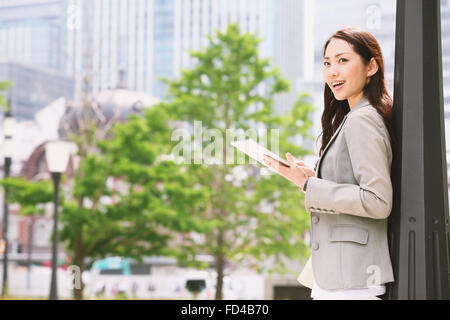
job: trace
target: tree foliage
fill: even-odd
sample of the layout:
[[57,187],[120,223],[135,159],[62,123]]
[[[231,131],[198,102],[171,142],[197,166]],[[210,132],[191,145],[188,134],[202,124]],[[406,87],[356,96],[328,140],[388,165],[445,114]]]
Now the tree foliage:
[[[186,265],[196,265],[195,253],[202,253],[214,256],[218,276],[216,298],[221,299],[225,266],[230,262],[243,263],[254,267],[260,271],[276,271],[283,272],[286,259],[303,260],[309,250],[302,239],[309,220],[304,208],[302,192],[292,183],[277,175],[263,175],[260,171],[260,165],[235,165],[225,161],[232,149],[225,140],[221,149],[206,155],[217,159],[217,164],[199,164],[189,157],[196,154],[192,151],[187,158],[186,172],[195,179],[194,184],[210,190],[207,209],[203,213],[203,220],[209,227],[202,233],[205,241],[185,240],[179,259]],[[190,53],[197,63],[192,69],[183,70],[179,79],[165,81],[169,88],[168,101],[165,105],[173,120],[183,120],[190,125],[197,120],[205,130],[211,129],[218,130],[224,141],[227,130],[247,130],[261,125],[267,129],[267,135],[272,136],[272,129],[279,130],[279,136],[275,132],[273,137],[283,155],[286,150],[300,158],[311,152],[295,142],[295,138],[301,138],[306,141],[311,138],[309,131],[312,124],[308,116],[313,110],[307,95],[302,95],[288,114],[278,116],[273,108],[275,96],[289,90],[289,83],[281,75],[278,69],[272,66],[270,59],[261,58],[257,49],[261,40],[250,34],[241,34],[238,25],[230,25],[225,33],[218,31],[214,37],[209,37],[209,45],[202,51]],[[203,151],[221,139],[216,136],[214,142],[203,138]],[[191,138],[186,142],[193,148],[195,141]],[[273,141],[271,136],[265,141]]]
[[[72,261],[83,271],[89,269],[94,261],[109,256],[132,257],[141,262],[144,256],[157,255],[176,256],[181,265],[203,267],[207,265],[195,259],[200,253],[214,256],[217,275],[216,298],[221,299],[226,267],[232,263],[250,266],[260,271],[286,271],[285,264],[287,260],[303,260],[309,252],[303,238],[309,219],[303,207],[304,194],[294,185],[280,176],[263,174],[260,165],[230,163],[226,162],[232,148],[227,140],[227,130],[238,131],[264,126],[267,140],[276,144],[281,155],[288,151],[300,158],[311,153],[305,146],[311,137],[309,131],[312,124],[308,116],[313,110],[307,95],[301,95],[288,114],[277,115],[273,108],[275,96],[289,90],[289,83],[281,75],[279,69],[272,66],[271,61],[260,56],[258,50],[261,40],[250,34],[241,34],[237,25],[230,25],[227,30],[209,37],[209,44],[204,50],[191,53],[197,63],[191,70],[183,70],[179,79],[165,81],[168,86],[168,101],[147,109],[143,115],[133,115],[124,123],[118,122],[108,133],[107,138],[99,138],[97,126],[90,119],[92,104],[87,92],[83,99],[83,110],[77,130],[70,135],[78,146],[77,164],[74,177],[65,184],[65,197],[61,200],[60,239]],[[200,152],[203,160],[215,158],[214,164],[193,161],[199,154],[195,149],[195,135],[179,141],[173,137],[181,120],[188,128],[199,120],[202,129],[214,129],[220,136],[202,138]],[[17,193],[17,201],[48,200],[49,190],[42,184],[39,188]],[[174,150],[182,144],[188,152],[181,162]],[[84,283],[80,289],[74,288],[74,298],[82,299]],[[21,189],[18,181],[15,190]]]
[[52,201],[53,197],[53,187],[49,181],[32,182],[22,178],[13,177],[9,178],[0,179],[0,185],[4,188],[8,195],[8,203],[18,203],[21,207],[20,213],[24,215],[40,214],[44,214],[44,209],[40,206]]
[[84,270],[89,269],[94,261],[110,256],[120,256],[135,259],[142,262],[143,257],[155,255],[173,256],[175,251],[170,245],[176,234],[196,230],[201,231],[201,224],[191,217],[195,211],[203,211],[205,201],[205,191],[192,189],[191,181],[173,161],[161,160],[160,156],[169,153],[170,146],[167,142],[170,138],[171,129],[169,128],[168,115],[161,107],[156,106],[146,110],[143,116],[133,115],[124,123],[117,122],[106,139],[96,141],[97,152],[88,154],[81,160],[73,184],[71,197],[63,204],[61,219],[62,230],[59,237],[66,245],[66,250],[73,258],[74,264],[83,265]]
[[0,109],[5,109],[7,112],[9,109],[9,107],[7,99],[1,94],[3,91],[7,91],[13,84],[12,82],[4,81],[2,82],[0,82]]

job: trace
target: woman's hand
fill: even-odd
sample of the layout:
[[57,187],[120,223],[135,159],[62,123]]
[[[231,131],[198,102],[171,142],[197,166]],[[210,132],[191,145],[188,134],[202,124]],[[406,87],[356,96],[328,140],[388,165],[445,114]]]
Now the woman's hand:
[[306,180],[309,176],[315,176],[315,172],[312,170],[306,167],[302,161],[295,162],[294,157],[289,153],[287,153],[286,156],[288,163],[292,166],[288,167],[284,166],[278,162],[278,161],[267,156],[264,156],[264,162],[280,174],[295,184],[303,190],[304,185]]
[[302,161],[297,161],[296,164],[297,166],[301,166],[305,173],[310,177],[315,177],[315,172],[314,170],[307,167],[306,167],[304,162]]

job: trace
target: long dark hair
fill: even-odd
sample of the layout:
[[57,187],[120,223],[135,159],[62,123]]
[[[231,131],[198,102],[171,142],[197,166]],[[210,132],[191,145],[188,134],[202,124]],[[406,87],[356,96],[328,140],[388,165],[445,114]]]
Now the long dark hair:
[[[384,62],[381,49],[377,41],[373,35],[366,31],[356,28],[346,28],[338,31],[329,38],[325,44],[323,50],[323,56],[325,56],[326,49],[333,38],[341,39],[349,43],[357,54],[361,56],[364,64],[367,65],[373,56],[378,65],[378,70],[371,78],[369,83],[364,87],[363,91],[364,95],[383,118],[390,136],[392,151],[394,155],[397,144],[393,129],[393,109],[392,99],[386,88],[384,73]],[[348,112],[350,112],[350,108],[347,100],[340,101],[335,98],[333,92],[325,82],[324,95],[324,109],[321,120],[322,124],[322,145],[319,154],[321,156],[326,146]]]

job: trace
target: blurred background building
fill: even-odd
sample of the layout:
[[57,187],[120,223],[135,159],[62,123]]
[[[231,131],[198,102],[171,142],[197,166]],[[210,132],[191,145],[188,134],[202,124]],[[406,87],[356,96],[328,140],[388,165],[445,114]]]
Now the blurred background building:
[[59,71],[64,71],[64,52],[61,46],[64,29],[63,19],[64,5],[63,1],[59,0],[2,0],[0,3],[0,58],[7,58],[16,60],[28,64],[50,68]]
[[[386,78],[391,91],[393,86],[395,34],[395,0],[350,0],[343,2],[335,2],[327,0],[142,0],[1,0],[0,5],[0,58],[16,60],[20,62],[50,68],[75,79],[74,93],[78,95],[82,87],[83,70],[92,70],[91,91],[96,92],[111,89],[117,84],[120,69],[126,70],[126,82],[132,90],[143,91],[161,99],[165,97],[165,86],[159,80],[160,76],[171,78],[178,75],[181,69],[193,66],[188,50],[198,50],[207,44],[206,35],[212,35],[216,29],[224,30],[229,22],[238,22],[244,32],[256,33],[265,40],[261,43],[261,51],[264,56],[272,58],[296,88],[313,79],[321,81],[321,53],[324,42],[336,29],[347,26],[356,26],[365,28],[374,34],[381,44],[386,62]],[[448,70],[450,45],[449,36],[450,7],[448,0],[441,0],[444,70]],[[292,98],[287,100],[277,99],[280,111],[291,106]],[[444,72],[444,83],[449,87],[450,77]],[[450,105],[450,93],[445,95],[446,106]]]
[[30,63],[26,64],[17,60],[0,60],[0,79],[11,81],[14,85],[10,89],[8,93],[8,97],[13,108],[14,117],[19,121],[34,119],[37,113],[52,102],[61,97],[65,97],[68,99],[73,99],[74,85],[73,79],[62,74],[55,70]]
[[[327,38],[339,28],[350,26],[362,27],[372,32],[379,41],[385,57],[387,86],[393,94],[395,35],[395,0],[350,0],[343,2],[324,0],[144,0],[101,0],[97,1],[75,0],[2,0],[0,4],[0,58],[16,60],[20,62],[52,69],[74,79],[74,97],[80,95],[83,89],[83,76],[90,75],[89,90],[94,93],[114,88],[117,83],[120,70],[126,70],[126,82],[130,89],[146,93],[163,100],[166,92],[166,86],[160,81],[161,77],[173,78],[179,75],[181,69],[192,67],[193,63],[188,50],[198,50],[207,44],[206,35],[212,35],[215,30],[224,30],[229,22],[238,22],[243,31],[255,33],[263,39],[260,48],[262,56],[270,57],[292,84],[292,91],[276,98],[276,109],[281,112],[289,110],[300,91],[310,91],[314,96],[314,102],[318,109],[315,119],[315,132],[319,134],[323,87],[322,78],[322,48]],[[444,80],[445,109],[450,109],[450,27],[450,6],[448,0],[442,0],[442,37]]]
[[[285,0],[281,1],[269,0],[152,0],[101,0],[97,1],[75,0],[26,0],[22,1],[2,0],[0,6],[0,57],[18,60],[22,62],[51,68],[75,79],[74,93],[78,96],[83,88],[83,77],[87,72],[91,74],[90,90],[94,93],[112,88],[117,84],[119,71],[126,70],[126,82],[132,90],[147,92],[161,99],[165,97],[165,85],[160,81],[161,77],[173,78],[179,74],[181,69],[191,67],[193,63],[188,50],[199,50],[208,43],[205,35],[212,35],[216,29],[224,31],[230,22],[238,22],[244,32],[257,33],[263,40],[260,50],[265,57],[272,57],[283,73],[294,85],[303,70],[303,43],[306,38],[305,21],[310,21],[311,13],[305,10],[305,4],[313,1]],[[280,108],[286,111],[295,99],[295,91],[286,99],[279,99]],[[307,33],[313,33],[311,27]]]

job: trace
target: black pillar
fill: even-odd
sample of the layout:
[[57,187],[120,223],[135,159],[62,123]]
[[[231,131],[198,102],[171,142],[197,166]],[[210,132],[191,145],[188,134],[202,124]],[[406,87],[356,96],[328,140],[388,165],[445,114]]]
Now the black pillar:
[[[8,236],[8,223],[9,209],[7,192],[7,188],[5,186],[4,191],[4,197],[3,220],[3,239],[4,243],[3,262],[3,268],[2,291],[2,296],[5,297],[8,295],[8,249],[9,245]],[[12,159],[9,157],[5,157],[4,162],[4,178],[8,178],[10,174],[10,170]]]
[[49,300],[58,300],[57,272],[58,270],[58,244],[59,240],[58,233],[58,217],[59,195],[59,185],[61,177],[61,173],[52,173],[52,177],[54,186],[54,220],[53,231],[52,254],[52,268],[51,279]]
[[395,282],[388,285],[387,299],[449,299],[449,213],[443,101],[440,9],[440,0],[397,0],[396,45],[394,92],[394,114],[396,135],[399,143],[396,157],[392,166],[392,176],[394,191],[393,209],[389,221],[389,233],[390,251],[394,270]]

